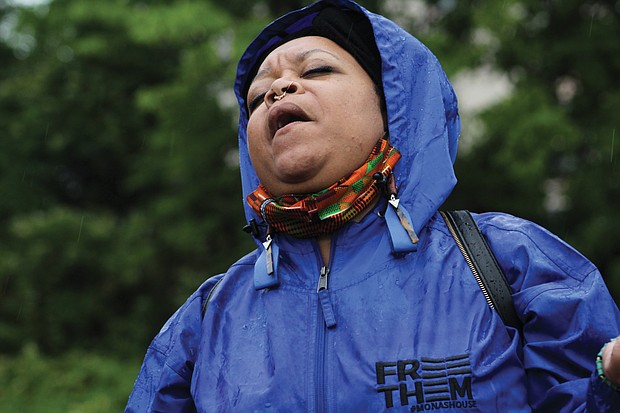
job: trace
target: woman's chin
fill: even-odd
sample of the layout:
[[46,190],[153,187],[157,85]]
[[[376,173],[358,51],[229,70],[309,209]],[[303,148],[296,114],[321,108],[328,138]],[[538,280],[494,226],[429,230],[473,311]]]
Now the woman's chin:
[[319,176],[299,175],[289,175],[276,181],[263,181],[263,185],[267,188],[272,195],[277,196],[288,194],[306,194],[318,192],[328,187],[335,182],[327,182]]

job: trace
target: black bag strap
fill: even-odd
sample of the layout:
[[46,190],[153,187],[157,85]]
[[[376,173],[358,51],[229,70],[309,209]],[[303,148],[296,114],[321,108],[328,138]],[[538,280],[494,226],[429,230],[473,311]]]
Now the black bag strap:
[[489,246],[469,211],[465,210],[440,211],[449,229],[479,285],[490,307],[495,309],[502,319],[505,325],[520,329],[521,323],[515,311],[510,287],[503,272]]

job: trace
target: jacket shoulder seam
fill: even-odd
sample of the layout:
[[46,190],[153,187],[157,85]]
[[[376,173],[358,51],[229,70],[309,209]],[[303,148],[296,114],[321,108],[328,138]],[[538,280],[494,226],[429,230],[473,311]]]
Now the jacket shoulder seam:
[[[588,269],[585,273],[580,273],[562,260],[556,257],[551,256],[547,250],[540,247],[538,243],[526,232],[519,229],[508,229],[489,222],[483,223],[487,227],[492,227],[499,231],[517,233],[523,236],[542,254],[552,263],[561,270],[561,271],[572,279],[578,281],[582,281],[588,277],[593,272],[597,271],[595,266],[584,257],[584,262],[589,262]],[[485,231],[485,236],[488,237],[487,231]]]

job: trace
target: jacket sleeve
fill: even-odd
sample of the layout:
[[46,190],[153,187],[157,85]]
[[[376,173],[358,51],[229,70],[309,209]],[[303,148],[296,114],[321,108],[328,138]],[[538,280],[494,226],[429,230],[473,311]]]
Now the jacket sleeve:
[[198,345],[201,336],[202,308],[209,293],[220,277],[213,277],[206,281],[165,324],[149,346],[145,358],[126,407],[125,413],[159,412],[164,413],[188,413],[196,411],[190,391],[191,382]]
[[612,392],[605,391],[607,386],[597,376],[595,363],[596,355],[604,343],[618,334],[618,320],[617,309],[606,288],[598,271],[593,271],[578,284],[546,289],[529,302],[524,313],[526,321],[524,328],[524,362],[528,380],[528,392],[533,409],[537,412],[616,412],[620,410],[620,399]]
[[523,362],[526,373],[529,403],[534,412],[620,412],[620,394],[602,382],[596,373],[596,357],[604,343],[620,334],[620,314],[599,272],[593,264],[564,242],[544,229],[530,222],[505,215],[495,215],[489,220],[483,219],[491,248],[495,252],[512,288],[515,307],[523,322]]

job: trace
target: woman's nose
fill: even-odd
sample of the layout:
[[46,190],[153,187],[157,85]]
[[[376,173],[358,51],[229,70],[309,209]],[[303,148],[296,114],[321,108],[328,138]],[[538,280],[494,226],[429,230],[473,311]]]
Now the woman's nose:
[[301,88],[300,84],[294,80],[283,78],[278,78],[272,83],[271,87],[267,93],[265,99],[268,105],[270,105],[277,101],[284,99],[288,94],[294,94],[299,92]]

